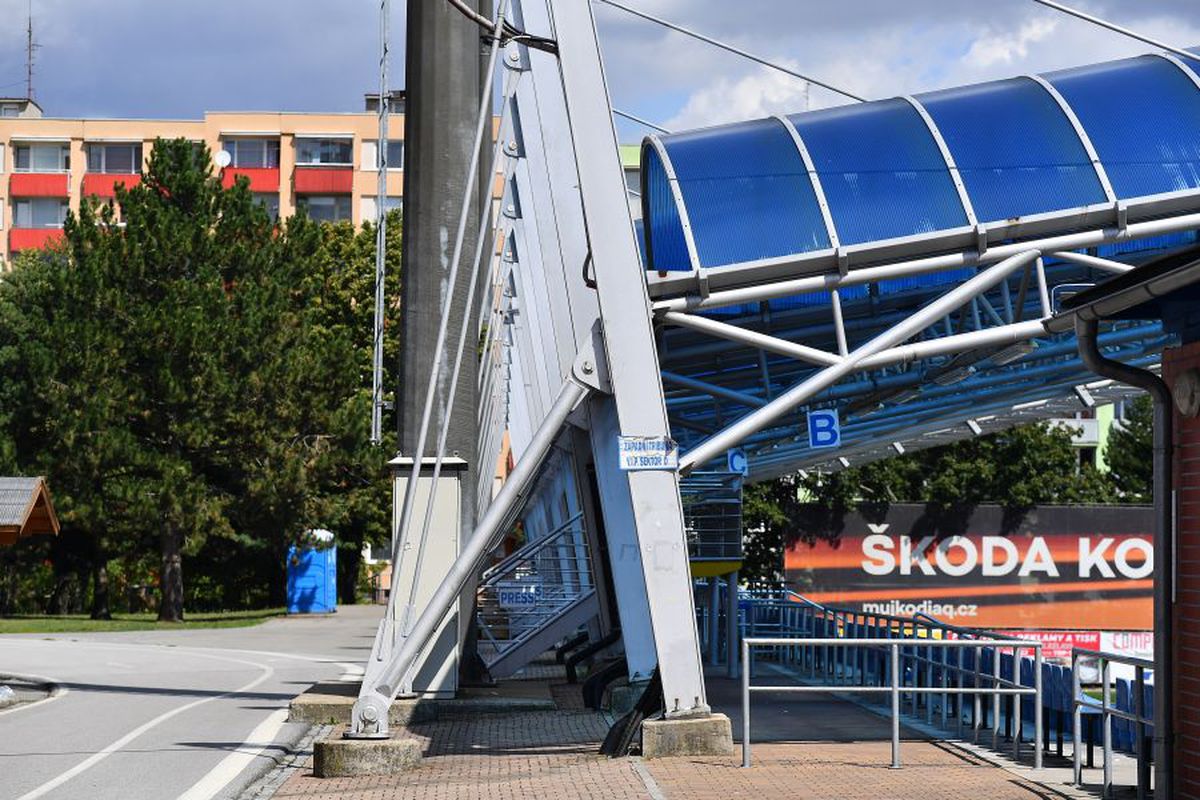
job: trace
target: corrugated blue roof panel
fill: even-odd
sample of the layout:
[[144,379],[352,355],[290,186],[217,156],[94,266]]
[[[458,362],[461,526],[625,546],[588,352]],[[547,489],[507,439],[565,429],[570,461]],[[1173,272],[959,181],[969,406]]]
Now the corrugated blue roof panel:
[[831,247],[810,177],[792,137],[780,120],[766,119],[729,127],[713,128],[664,138],[663,142],[676,175],[692,229],[701,266],[711,267],[818,250]]
[[643,147],[642,164],[642,190],[644,233],[647,267],[661,271],[691,271],[691,267],[681,221],[664,165],[655,149],[648,144]]
[[794,115],[789,118],[804,140],[819,176],[841,243],[852,244],[906,236],[967,225],[966,215],[943,158],[923,119],[907,101],[895,99]]
[[1026,77],[934,92],[916,97],[934,120],[954,158],[980,222],[1000,221],[1106,202],[1106,197],[1089,157],[1077,133],[1053,97],[1040,84]]
[[1061,71],[1045,76],[1072,108],[1090,137],[1118,198],[1130,198],[1200,187],[1200,88],[1179,67],[1155,55]]

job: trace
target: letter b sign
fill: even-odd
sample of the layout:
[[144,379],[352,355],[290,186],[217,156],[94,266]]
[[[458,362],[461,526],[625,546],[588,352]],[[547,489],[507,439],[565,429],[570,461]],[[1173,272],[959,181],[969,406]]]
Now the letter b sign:
[[810,448],[833,448],[840,446],[840,428],[837,410],[816,410],[809,412],[807,417],[809,441]]

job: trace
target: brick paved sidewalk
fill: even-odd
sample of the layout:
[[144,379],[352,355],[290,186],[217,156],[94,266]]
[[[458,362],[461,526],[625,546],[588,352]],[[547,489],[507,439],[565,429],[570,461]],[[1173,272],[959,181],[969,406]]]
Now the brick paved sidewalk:
[[903,741],[902,746],[903,768],[890,770],[890,741],[826,743],[818,742],[768,743],[754,746],[754,765],[749,769],[740,768],[740,759],[694,758],[665,759],[644,762],[663,796],[672,800],[724,800],[736,798],[803,800],[888,800],[895,798],[917,798],[921,800],[979,800],[1027,800],[1064,797],[950,745],[925,741]]
[[275,794],[274,798],[344,798],[348,800],[453,800],[540,798],[544,800],[620,800],[647,797],[646,788],[628,760],[603,758],[596,751],[608,727],[604,718],[593,712],[559,711],[506,715],[484,715],[412,725],[411,732],[425,744],[425,757],[419,769],[399,775],[317,780],[308,772],[294,776]]
[[[903,769],[890,770],[890,742],[883,740],[765,742],[755,745],[753,768],[740,769],[740,757],[660,759],[609,759],[596,754],[609,723],[600,714],[573,709],[567,687],[550,687],[560,704],[560,711],[501,715],[486,714],[414,725],[411,732],[425,744],[425,758],[420,768],[404,774],[338,779],[315,779],[307,769],[291,777],[274,796],[278,800],[293,798],[363,800],[575,800],[623,800],[630,798],[721,800],[732,798],[803,800],[810,798],[885,800],[890,798],[1019,800],[1062,797],[952,745],[907,738],[902,745]],[[861,709],[821,695],[808,695],[824,726],[834,725],[840,709],[848,721],[857,719]],[[798,720],[791,708],[789,727],[794,730]],[[772,710],[784,711],[786,703]]]

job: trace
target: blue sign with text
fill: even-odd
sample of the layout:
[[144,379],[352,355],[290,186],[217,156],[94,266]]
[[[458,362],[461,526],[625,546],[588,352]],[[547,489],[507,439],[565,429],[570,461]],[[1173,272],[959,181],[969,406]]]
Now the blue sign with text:
[[807,417],[809,444],[811,448],[834,448],[840,446],[840,424],[837,410],[816,410],[809,412]]

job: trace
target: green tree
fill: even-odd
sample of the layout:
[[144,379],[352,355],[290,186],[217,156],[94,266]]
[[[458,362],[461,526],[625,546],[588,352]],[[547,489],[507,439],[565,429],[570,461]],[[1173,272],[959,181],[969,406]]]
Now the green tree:
[[1139,503],[1151,503],[1153,499],[1153,402],[1149,395],[1141,395],[1128,404],[1125,419],[1118,425],[1114,425],[1104,453],[1116,491],[1124,502]]
[[[373,352],[375,226],[368,224],[356,231],[348,225],[321,226],[322,244],[319,253],[307,266],[304,283],[308,321],[323,343],[322,352],[336,351],[337,358],[326,357],[313,368],[319,371],[319,383],[307,382],[317,396],[311,401],[322,409],[322,430],[328,438],[315,465],[314,515],[338,535],[339,596],[343,603],[355,603],[363,543],[379,543],[390,535],[390,488],[385,462],[396,450],[395,430],[385,424],[381,446],[371,446],[369,437]],[[400,212],[394,210],[389,217],[385,295],[393,300],[385,312],[383,387],[396,387],[400,328],[398,323],[400,288],[401,225]]]
[[[62,247],[22,258],[13,272],[0,277],[0,463],[22,471],[48,475],[69,536],[63,538],[60,576],[92,566],[93,614],[107,614],[107,564],[116,556],[124,574],[140,572],[151,557],[158,562],[161,620],[181,620],[186,601],[231,606],[283,600],[285,551],[311,527],[330,528],[347,540],[353,568],[362,543],[386,537],[389,514],[384,458],[395,449],[393,433],[380,448],[369,445],[375,230],[315,223],[301,214],[280,225],[269,219],[242,181],[227,190],[211,171],[207,152],[182,141],[156,142],[139,186],[117,189],[115,204],[86,204],[68,219]],[[399,297],[399,219],[391,228],[388,297]],[[385,335],[385,365],[398,363],[397,325]],[[201,570],[185,593],[184,561]]]

